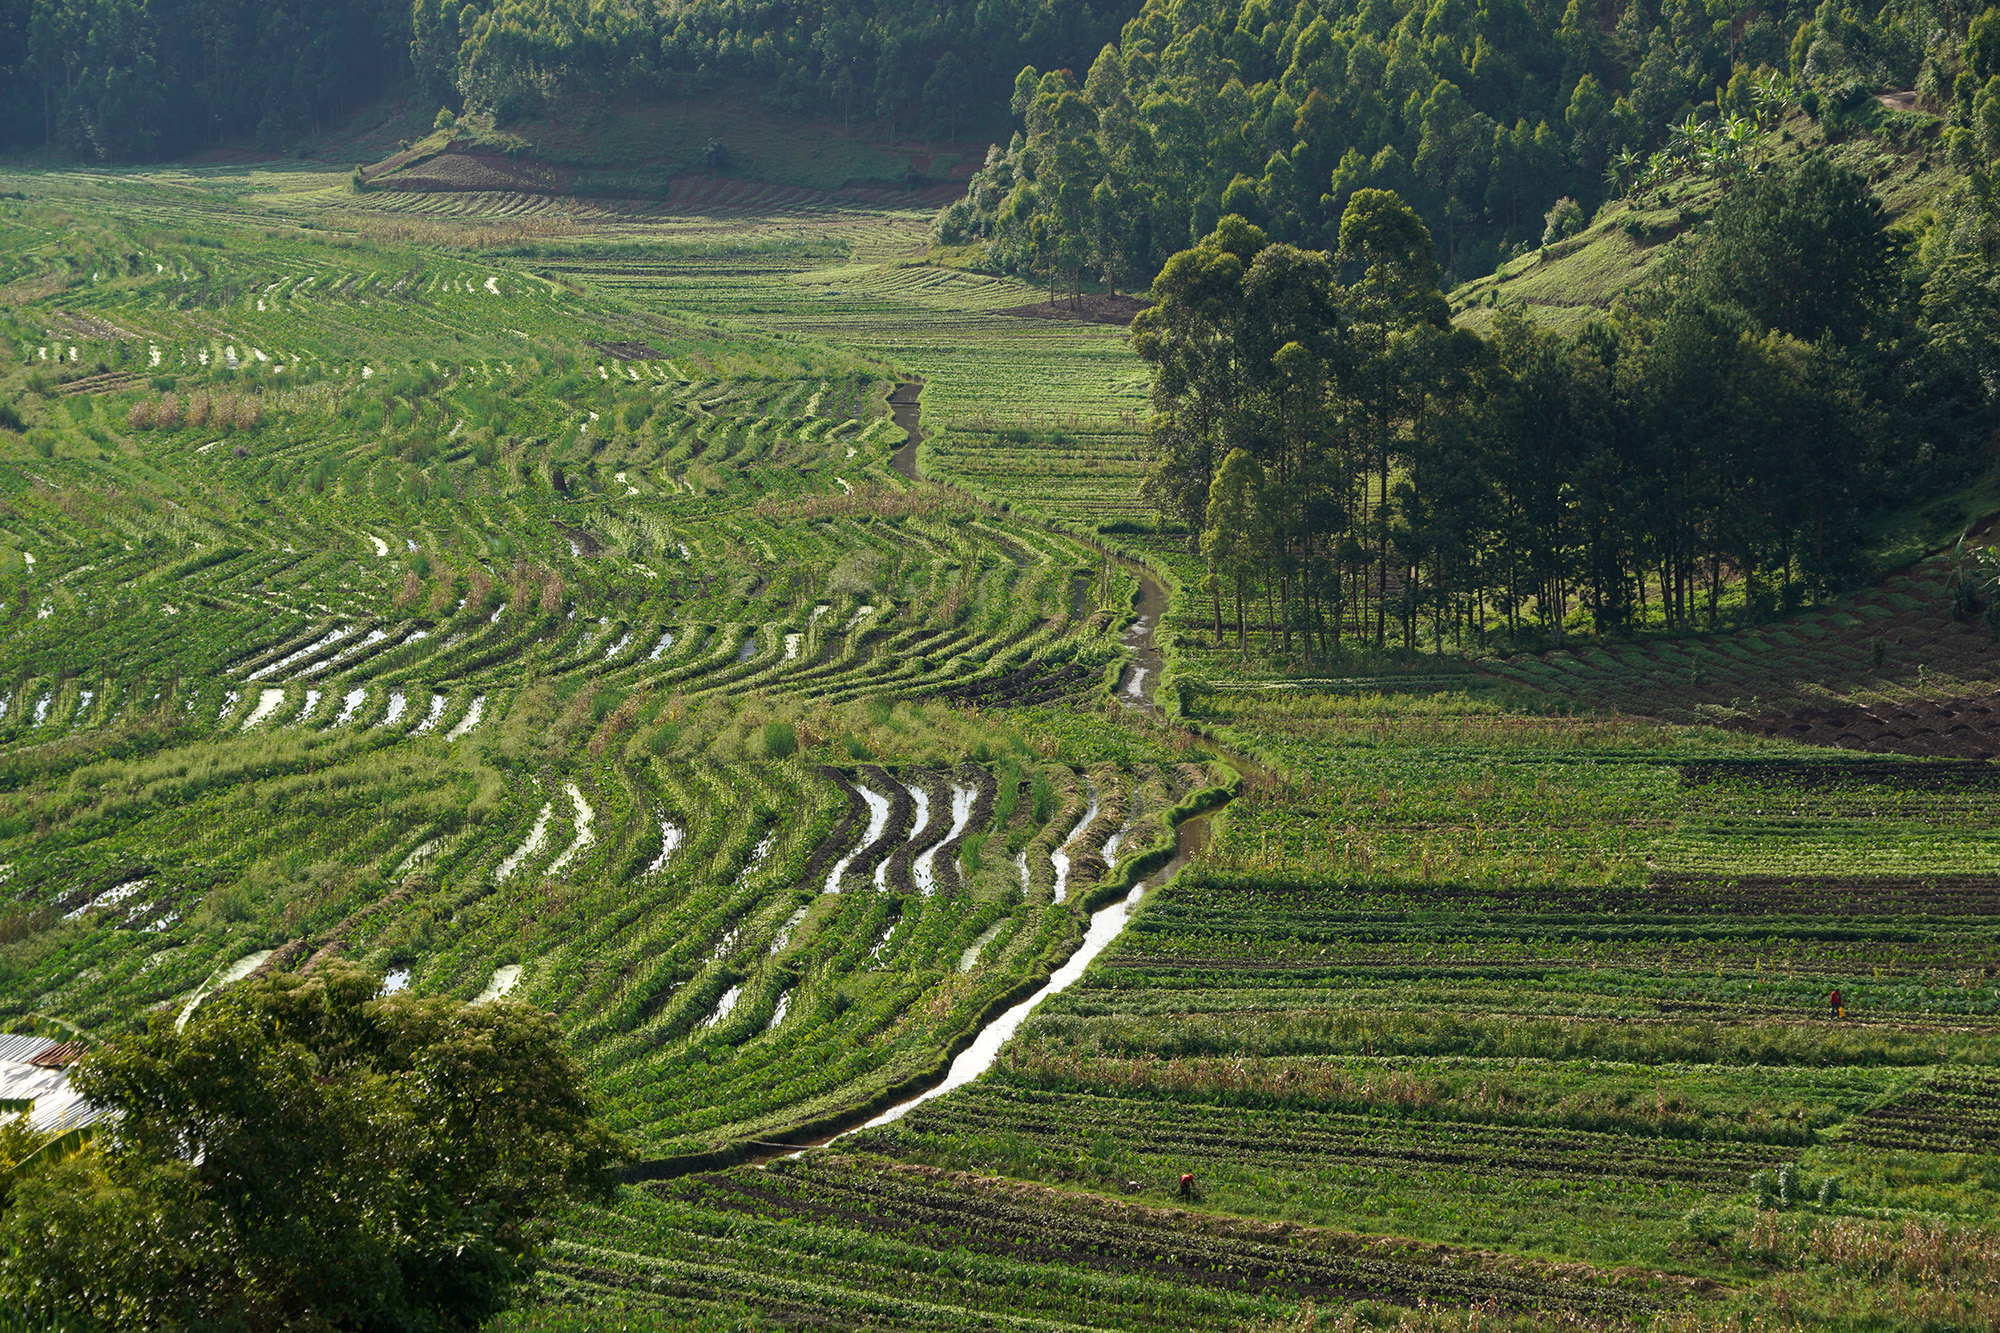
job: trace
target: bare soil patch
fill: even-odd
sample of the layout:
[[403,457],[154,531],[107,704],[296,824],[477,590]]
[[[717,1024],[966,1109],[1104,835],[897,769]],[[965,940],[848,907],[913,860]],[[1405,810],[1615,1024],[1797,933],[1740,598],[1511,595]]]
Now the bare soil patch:
[[1584,892],[1562,896],[1569,910],[1639,912],[1684,912],[1705,915],[1866,916],[2000,916],[2000,876],[1887,877],[1722,875],[1656,872],[1643,890]]
[[564,537],[575,546],[577,555],[581,558],[589,558],[601,554],[604,549],[603,544],[586,530],[558,524],[557,527]]
[[612,341],[608,342],[591,342],[587,344],[610,358],[622,361],[645,361],[665,359],[665,354],[645,343],[633,341]]
[[1056,668],[1033,664],[1002,676],[979,680],[939,692],[936,698],[967,705],[989,707],[1026,706],[1048,703],[1078,692],[1094,681],[1099,673],[1074,662]]
[[1000,310],[995,313],[1019,317],[1111,324],[1121,326],[1128,325],[1140,311],[1150,308],[1152,302],[1137,297],[1087,293],[1076,299],[1063,298],[1055,302],[1041,302]]
[[531,159],[513,159],[500,154],[449,150],[400,171],[397,157],[389,159],[368,176],[371,189],[401,191],[511,191],[557,194],[568,193],[573,186],[576,170]]
[[1784,717],[1735,719],[1729,725],[1738,730],[1836,748],[1917,756],[1990,760],[2000,755],[2000,693],[1968,698],[1914,701],[1903,705],[1874,707],[1853,706],[1819,711],[1801,711]]

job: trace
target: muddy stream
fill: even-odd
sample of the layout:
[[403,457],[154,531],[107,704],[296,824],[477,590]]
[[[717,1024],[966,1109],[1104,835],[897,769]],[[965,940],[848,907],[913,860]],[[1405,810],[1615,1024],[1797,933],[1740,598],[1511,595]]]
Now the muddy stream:
[[1141,567],[1128,565],[1138,577],[1139,587],[1134,606],[1136,618],[1120,637],[1132,659],[1120,683],[1119,699],[1127,708],[1150,708],[1154,706],[1154,693],[1162,671],[1163,657],[1155,642],[1154,634],[1167,608],[1167,598],[1163,588],[1155,577]]

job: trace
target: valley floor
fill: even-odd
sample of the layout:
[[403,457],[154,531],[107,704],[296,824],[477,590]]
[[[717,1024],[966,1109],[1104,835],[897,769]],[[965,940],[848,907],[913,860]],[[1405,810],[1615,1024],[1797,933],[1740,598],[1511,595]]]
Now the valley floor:
[[[925,265],[922,213],[750,197],[696,209],[498,193],[349,193],[344,174],[222,167],[0,179],[0,284],[22,430],[0,432],[1,1019],[113,1034],[254,974],[345,952],[418,993],[533,1002],[560,1016],[607,1118],[645,1158],[617,1206],[564,1219],[531,1302],[501,1327],[1262,1328],[1348,1327],[1975,1328],[2000,1320],[2000,776],[1988,747],[2000,649],[1947,616],[1935,565],[1767,627],[1533,654],[1402,657],[1356,648],[1330,665],[1215,642],[1184,540],[1138,535],[1147,377],[1117,326],[1009,314],[1044,296],[1020,283]],[[982,1075],[880,1124],[1086,945],[1103,951],[1033,1008]]]

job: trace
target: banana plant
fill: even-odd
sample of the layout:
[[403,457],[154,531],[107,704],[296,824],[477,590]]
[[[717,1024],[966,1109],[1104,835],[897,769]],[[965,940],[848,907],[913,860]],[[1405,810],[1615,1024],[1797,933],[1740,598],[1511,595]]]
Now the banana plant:
[[1768,130],[1780,122],[1785,114],[1796,102],[1796,91],[1785,76],[1772,70],[1754,81],[1752,98],[1759,130]]
[[1683,167],[1693,167],[1699,163],[1705,151],[1709,135],[1707,128],[1698,118],[1694,112],[1689,112],[1684,120],[1670,128],[1667,153]]
[[2000,551],[1991,546],[1971,547],[1969,529],[1954,545],[1946,587],[1953,621],[1963,621],[1984,610],[1984,619],[1996,642],[2000,642]]
[[1748,117],[1732,116],[1725,131],[1725,137],[1731,146],[1732,155],[1739,157],[1746,156],[1762,136],[1762,131],[1755,121]]
[[1641,177],[1645,160],[1631,148],[1625,147],[1612,157],[1606,169],[1606,181],[1619,195],[1627,197],[1643,184]]

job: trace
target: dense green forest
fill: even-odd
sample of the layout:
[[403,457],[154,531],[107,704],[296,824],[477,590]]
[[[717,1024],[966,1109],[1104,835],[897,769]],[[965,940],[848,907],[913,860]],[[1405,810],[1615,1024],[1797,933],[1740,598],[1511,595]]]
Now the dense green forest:
[[265,5],[233,0],[5,0],[0,5],[0,145],[49,146],[98,160],[125,161],[202,148],[225,139],[252,136],[269,146],[290,145],[322,132],[330,117],[407,75],[408,17],[400,0],[285,0]]
[[586,4],[571,0],[414,0],[412,54],[420,75],[441,95],[505,116],[548,110],[577,97],[646,91],[699,97],[724,78],[744,79],[782,110],[878,121],[889,136],[911,130],[950,136],[966,125],[997,123],[1015,73],[1025,62],[1079,60],[1115,35],[1128,10],[1106,0],[1104,9],[1036,0],[917,4],[904,0],[696,0],[692,3]]
[[1447,274],[1474,277],[1581,222],[1583,209],[1555,211],[1560,198],[1589,204],[1636,184],[1650,152],[1689,161],[1715,142],[1725,154],[1780,103],[1796,102],[1838,134],[1884,88],[1912,89],[1961,128],[1981,124],[1990,147],[2000,132],[2000,88],[1993,87],[2000,18],[1950,3],[1744,10],[1683,0],[1592,6],[1551,0],[1299,2],[1297,6],[1152,1],[1085,73],[1022,71],[1011,104],[1023,128],[976,178],[968,198],[940,217],[941,240],[985,240],[995,261],[1014,271],[1138,284],[1230,212],[1256,222],[1278,241],[1332,249],[1345,204],[1361,188],[1391,189],[1416,206],[1434,236]]
[[1164,517],[1197,534],[1208,564],[1215,633],[1245,638],[1246,607],[1288,651],[1334,652],[1344,631],[1379,644],[1561,640],[1566,629],[1622,632],[1646,623],[1682,629],[1714,624],[1725,588],[1754,614],[1790,611],[1865,574],[1864,519],[1962,484],[1989,464],[2000,359],[2000,275],[1992,263],[2000,222],[1991,193],[1965,186],[1929,215],[1921,238],[1892,233],[1862,177],[1812,154],[1741,177],[1697,237],[1612,316],[1564,337],[1503,311],[1490,339],[1450,323],[1428,230],[1393,191],[1360,190],[1346,205],[1333,254],[1276,243],[1237,215],[1166,264],[1153,289],[1160,302],[1134,321],[1139,353],[1155,366],[1154,468],[1145,489]]
[[337,0],[324,4],[253,4],[240,0],[3,0],[0,14],[0,144],[47,145],[105,160],[131,160],[248,136],[268,147],[291,147],[320,134],[329,116],[408,79],[441,104],[511,117],[565,114],[608,98],[709,95],[721,80],[737,80],[785,112],[837,116],[887,133],[953,134],[974,124],[999,125],[1014,75],[1023,64],[1082,60],[1116,34],[1130,11],[1029,0],[933,5],[816,0],[785,3],[703,0],[688,5],[550,0]]
[[1485,273],[1501,253],[1538,242],[1557,197],[1591,201],[1625,180],[1618,154],[1663,146],[1691,112],[1726,120],[1755,111],[1760,78],[1781,77],[1836,123],[1882,87],[1910,88],[1965,128],[2000,120],[2000,96],[1990,92],[2000,21],[1954,0],[1743,10],[1686,0],[1590,6],[1546,0],[1298,0],[1177,0],[1139,8],[1010,0],[928,6],[848,0],[465,0],[372,0],[254,5],[238,0],[3,0],[0,16],[0,142],[125,161],[250,138],[267,147],[306,146],[359,100],[411,83],[439,104],[515,117],[562,115],[611,99],[711,96],[720,84],[753,92],[775,109],[866,123],[873,133],[948,136],[999,124],[1009,102],[1024,131],[992,158],[967,201],[940,221],[947,239],[985,238],[1008,268],[1097,272],[1112,282],[1138,283],[1227,212],[1245,215],[1283,242],[1327,248],[1346,200],[1359,188],[1392,188],[1415,205],[1437,238],[1448,274]]

